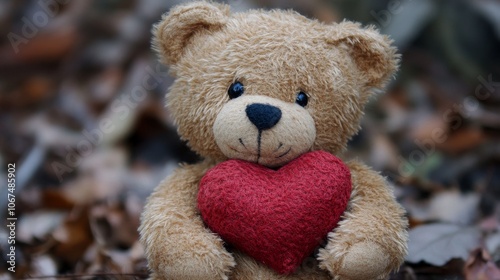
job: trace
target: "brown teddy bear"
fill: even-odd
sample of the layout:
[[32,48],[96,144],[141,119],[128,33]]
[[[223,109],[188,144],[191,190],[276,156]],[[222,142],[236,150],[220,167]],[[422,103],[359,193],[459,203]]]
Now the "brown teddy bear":
[[[154,46],[176,79],[167,96],[168,106],[182,138],[204,159],[201,163],[181,166],[158,186],[147,202],[139,229],[153,279],[379,279],[384,279],[402,263],[407,250],[407,222],[403,208],[396,202],[392,191],[383,177],[359,161],[343,163],[335,157],[345,150],[347,142],[358,130],[364,107],[374,88],[381,88],[396,70],[399,58],[389,39],[370,28],[364,29],[358,24],[349,22],[327,25],[304,17],[292,11],[253,11],[231,14],[227,5],[204,2],[194,2],[173,8],[154,29]],[[254,171],[275,183],[268,183],[279,189],[281,180],[288,187],[298,180],[300,201],[307,200],[306,207],[286,205],[293,215],[280,210],[257,213],[258,219],[251,216],[276,193],[267,193],[266,184],[256,192],[266,191],[265,197],[256,203],[248,193],[229,193],[233,190],[261,184]],[[289,248],[311,241],[315,244],[312,252],[309,242],[298,260],[281,270],[280,265],[272,264],[280,255],[280,245]],[[227,224],[238,222],[238,215],[248,215],[240,225],[250,224],[239,237],[243,244],[246,237],[253,242],[250,247],[226,241],[236,232],[224,232]],[[277,215],[280,222],[271,225],[274,234],[287,231],[277,237],[272,249],[267,248],[265,235],[260,236],[261,226]],[[247,204],[235,210],[233,205],[218,207],[219,216],[213,223],[211,208],[218,203],[211,200],[215,196],[229,204],[240,195]],[[336,199],[340,201],[332,213],[324,206]],[[304,234],[306,242],[283,240]],[[274,176],[285,169],[294,176],[291,183],[287,175]],[[316,212],[316,205],[325,200],[331,201],[319,207],[324,212]],[[296,223],[291,227],[280,227],[291,219]],[[313,232],[318,235],[317,226],[322,238],[307,236]],[[280,190],[277,195],[294,197]],[[336,193],[329,192],[337,186],[342,190]],[[240,178],[247,183],[232,184]],[[229,183],[229,189],[219,190]],[[256,255],[252,249],[263,253]]]

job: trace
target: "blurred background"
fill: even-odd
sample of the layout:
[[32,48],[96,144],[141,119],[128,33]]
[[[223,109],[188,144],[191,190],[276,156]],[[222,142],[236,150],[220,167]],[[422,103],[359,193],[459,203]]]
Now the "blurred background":
[[[65,0],[11,1],[0,1],[0,213],[4,226],[0,227],[0,279],[50,279],[64,276],[77,279],[145,279],[148,274],[142,248],[137,242],[139,217],[146,198],[157,184],[181,162],[191,163],[200,160],[179,140],[164,103],[164,96],[172,81],[167,68],[159,64],[150,49],[151,27],[169,7],[183,2],[168,0],[131,0],[69,1]],[[500,279],[500,51],[500,0],[383,0],[371,1],[349,0],[230,0],[224,2],[232,6],[233,11],[242,11],[252,8],[292,8],[305,15],[326,22],[337,22],[346,19],[374,25],[393,38],[402,56],[401,70],[388,88],[368,105],[360,134],[353,138],[345,158],[360,158],[387,177],[410,220],[410,252],[406,262],[391,279]],[[15,231],[15,272],[9,271],[12,252],[10,242]],[[15,188],[6,183],[14,167],[16,178]]]

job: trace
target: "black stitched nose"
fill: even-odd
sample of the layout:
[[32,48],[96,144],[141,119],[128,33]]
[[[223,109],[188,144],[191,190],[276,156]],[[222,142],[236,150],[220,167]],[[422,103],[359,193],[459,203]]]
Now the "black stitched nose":
[[251,104],[246,107],[246,112],[247,116],[252,123],[260,130],[266,130],[271,128],[276,125],[279,121],[281,117],[281,110],[278,108],[270,105],[255,103],[256,104]]

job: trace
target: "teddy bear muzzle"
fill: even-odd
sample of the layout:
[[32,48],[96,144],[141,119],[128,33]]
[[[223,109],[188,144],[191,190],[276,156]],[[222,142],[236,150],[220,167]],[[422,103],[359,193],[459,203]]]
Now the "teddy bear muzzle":
[[272,168],[282,166],[306,152],[310,151],[316,137],[316,132],[314,120],[306,109],[294,103],[289,103],[272,97],[256,95],[247,95],[228,101],[217,116],[213,128],[216,143],[224,155],[231,159],[240,159],[260,164]]

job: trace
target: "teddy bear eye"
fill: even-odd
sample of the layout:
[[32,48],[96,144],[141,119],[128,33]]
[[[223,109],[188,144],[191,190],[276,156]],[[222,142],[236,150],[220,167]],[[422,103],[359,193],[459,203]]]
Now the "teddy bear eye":
[[232,99],[236,98],[240,96],[244,93],[244,85],[240,82],[235,82],[231,84],[228,90],[228,94],[231,100]]
[[308,103],[308,96],[302,91],[297,94],[296,100],[295,102],[299,105],[303,107],[305,107]]

